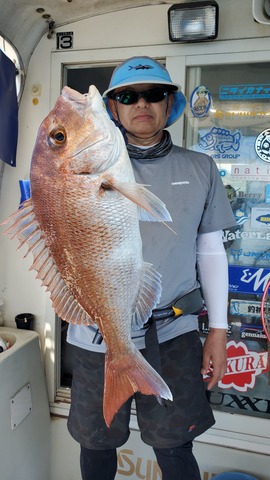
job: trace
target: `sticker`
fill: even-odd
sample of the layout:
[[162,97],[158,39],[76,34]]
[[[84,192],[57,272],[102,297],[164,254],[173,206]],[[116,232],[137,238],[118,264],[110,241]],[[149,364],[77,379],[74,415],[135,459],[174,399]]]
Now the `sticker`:
[[261,309],[261,302],[257,301],[252,301],[235,299],[231,299],[230,302],[230,314],[234,316],[245,316],[260,317]]
[[236,343],[233,339],[227,343],[227,369],[225,374],[221,381],[218,382],[218,386],[224,389],[233,388],[238,391],[247,392],[248,388],[252,389],[255,385],[256,377],[267,371],[268,351],[258,352],[249,350],[246,344],[242,342]]
[[240,337],[241,339],[250,340],[265,340],[267,339],[266,335],[262,326],[252,325],[242,325],[240,328]]
[[263,161],[270,162],[270,129],[266,129],[257,136],[255,143],[255,150],[257,154]]
[[231,292],[257,294],[262,294],[266,287],[267,283],[270,278],[270,269],[266,268],[258,268],[241,266],[229,265],[229,291]]
[[256,118],[256,120],[268,120],[269,114],[267,111],[250,110],[250,108],[249,107],[246,111],[240,110],[239,111],[235,110],[231,111],[219,110],[218,109],[211,112],[211,117],[212,119],[225,120],[236,120],[237,117],[240,117],[241,120],[251,119],[252,118]]
[[227,173],[228,172],[224,169],[222,169],[220,170],[219,171],[221,177],[226,177]]
[[226,191],[227,197],[230,203],[231,203],[236,199],[237,195],[235,188],[229,184],[224,186]]
[[265,190],[265,203],[268,204],[270,203],[270,185],[266,185]]
[[267,208],[253,207],[251,210],[251,228],[270,228],[270,209],[268,206]]
[[205,86],[201,85],[201,86],[196,87],[194,91],[192,92],[190,100],[190,107],[192,112],[195,117],[202,117],[206,116],[208,112],[211,105],[211,96],[208,90]]
[[242,239],[261,240],[270,240],[270,232],[262,229],[261,231],[243,231],[238,228],[237,230],[231,230],[227,229],[223,231],[223,242],[229,242]]
[[56,35],[56,46],[57,50],[60,49],[65,50],[74,48],[73,47],[73,32],[57,32]]
[[270,176],[270,166],[266,165],[255,165],[237,164],[233,164],[231,167],[231,176],[238,179],[243,180],[245,179],[250,180],[254,180],[265,181],[269,182]]
[[258,264],[259,260],[260,262],[265,261],[265,260],[269,262],[270,260],[270,254],[269,250],[265,250],[255,251],[245,250],[241,248],[230,248],[229,250],[230,254],[234,261],[238,261],[241,257],[251,258],[255,259],[257,264]]
[[205,150],[216,151],[220,153],[224,153],[231,150],[238,151],[240,147],[240,142],[241,136],[240,132],[233,133],[229,130],[222,128],[218,127],[214,127],[208,132],[204,136],[200,137],[199,143],[199,147]]
[[[210,330],[209,323],[208,314],[205,304],[203,308],[198,317],[200,333],[205,336],[207,336]],[[232,331],[232,327],[229,323],[226,333],[227,337],[231,336],[233,332]]]
[[245,192],[241,190],[240,189],[237,193],[237,197],[241,199],[245,199],[257,201],[261,200],[263,198],[263,194],[259,193],[257,193]]
[[219,87],[219,98],[222,100],[232,100],[255,99],[261,99],[270,98],[270,84],[250,84],[246,85],[228,85]]
[[242,209],[238,209],[233,212],[237,225],[243,225],[248,219],[248,215],[246,211]]

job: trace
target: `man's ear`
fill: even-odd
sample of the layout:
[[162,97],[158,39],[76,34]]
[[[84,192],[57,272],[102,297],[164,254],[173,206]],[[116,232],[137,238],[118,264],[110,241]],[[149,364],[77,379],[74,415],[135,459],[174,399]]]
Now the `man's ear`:
[[168,104],[167,113],[168,117],[170,116],[172,109],[174,101],[174,95],[172,94],[168,96]]
[[117,112],[115,103],[116,103],[113,99],[109,98],[108,99],[108,105],[111,112],[115,120],[118,120],[118,114]]

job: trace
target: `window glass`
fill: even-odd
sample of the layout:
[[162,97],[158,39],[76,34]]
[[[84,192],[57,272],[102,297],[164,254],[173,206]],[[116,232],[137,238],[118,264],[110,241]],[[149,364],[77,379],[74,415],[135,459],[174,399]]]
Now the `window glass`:
[[64,70],[64,84],[82,93],[87,93],[91,84],[95,85],[97,87],[101,94],[107,89],[110,81],[111,76],[115,66],[89,66],[85,65],[79,66],[67,65]]
[[[185,137],[186,147],[210,155],[215,161],[219,169],[236,221],[236,227],[224,230],[224,241],[229,263],[229,300],[228,313],[229,323],[227,352],[228,360],[226,375],[210,393],[209,398],[214,409],[234,413],[270,418],[270,400],[267,340],[263,328],[261,317],[261,301],[263,292],[270,277],[269,261],[270,257],[270,131],[269,127],[270,63],[250,63],[244,64],[199,66],[189,68],[186,94],[189,101],[185,125]],[[200,316],[200,324],[203,338],[207,337],[208,329],[207,309]]]

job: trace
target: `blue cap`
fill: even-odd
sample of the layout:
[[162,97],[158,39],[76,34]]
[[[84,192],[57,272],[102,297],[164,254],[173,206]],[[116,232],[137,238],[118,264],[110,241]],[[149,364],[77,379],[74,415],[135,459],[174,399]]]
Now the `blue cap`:
[[170,86],[174,93],[174,101],[171,113],[165,127],[168,127],[174,123],[181,116],[185,109],[186,105],[186,99],[181,90],[180,85],[173,83],[167,69],[157,61],[147,56],[143,56],[141,57],[133,57],[123,62],[114,70],[109,87],[103,94],[103,98],[107,109],[111,117],[113,117],[108,107],[108,94],[117,88],[137,84],[148,83],[166,85]]

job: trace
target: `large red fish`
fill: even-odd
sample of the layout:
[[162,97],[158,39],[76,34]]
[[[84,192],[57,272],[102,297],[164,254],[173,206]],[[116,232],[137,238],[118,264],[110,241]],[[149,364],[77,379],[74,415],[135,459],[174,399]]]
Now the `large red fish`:
[[143,261],[141,240],[139,228],[139,219],[151,221],[171,221],[170,216],[162,202],[143,186],[136,184],[122,134],[110,119],[105,109],[100,95],[95,86],[91,86],[88,95],[83,95],[65,86],[54,108],[40,126],[32,158],[30,178],[31,198],[5,222],[12,224],[6,232],[18,237],[21,245],[27,243],[34,257],[32,268],[38,272],[37,276],[50,293],[53,307],[57,315],[67,322],[84,325],[97,324],[106,344],[105,378],[103,411],[106,423],[109,427],[113,417],[124,402],[137,391],[172,400],[171,392],[166,384],[135,347],[131,339],[131,328],[139,329],[144,324],[159,301],[161,291],[160,276],[151,265]]

